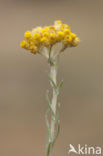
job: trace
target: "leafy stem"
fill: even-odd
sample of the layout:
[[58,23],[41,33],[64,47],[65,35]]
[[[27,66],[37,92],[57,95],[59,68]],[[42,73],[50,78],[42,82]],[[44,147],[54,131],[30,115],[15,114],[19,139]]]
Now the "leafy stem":
[[53,147],[56,140],[59,134],[60,130],[60,105],[57,100],[60,88],[62,87],[63,83],[63,81],[61,81],[57,86],[57,76],[58,62],[59,62],[57,57],[57,59],[52,61],[55,63],[51,64],[50,65],[50,73],[48,75],[49,79],[53,92],[52,99],[50,99],[49,95],[49,91],[46,92],[46,99],[49,106],[49,108],[47,112],[46,113],[46,118],[47,132],[48,130],[47,135],[47,139],[46,152],[46,156],[52,156]]

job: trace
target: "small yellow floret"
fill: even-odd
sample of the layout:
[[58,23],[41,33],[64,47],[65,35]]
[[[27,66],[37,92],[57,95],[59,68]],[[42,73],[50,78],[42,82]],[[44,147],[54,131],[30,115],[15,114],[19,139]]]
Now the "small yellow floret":
[[55,33],[51,33],[50,35],[50,39],[54,40],[55,38],[56,40],[56,34]]
[[41,38],[41,42],[44,46],[48,46],[49,45],[49,41],[47,37],[43,37]]
[[60,24],[63,22],[60,20],[56,20],[55,23]]
[[38,50],[37,46],[33,45],[35,46],[30,46],[29,49],[33,54],[35,54],[39,51]]
[[64,28],[64,24],[61,24],[60,27],[60,28],[63,32]]
[[49,37],[50,35],[50,33],[49,32],[46,32],[42,33],[42,36],[45,37]]
[[37,40],[39,40],[41,36],[39,33],[34,33],[32,39]]
[[49,27],[43,27],[45,28],[41,29],[41,33],[44,33],[49,31]]
[[73,40],[72,45],[73,46],[77,46],[80,42],[80,38],[77,37]]
[[64,23],[64,27],[68,29],[70,29],[69,25],[65,24]]
[[71,36],[69,36],[65,38],[64,41],[65,44],[69,44],[73,41],[72,40]]
[[72,33],[69,35],[73,38],[72,39],[76,38],[76,34]]
[[60,31],[57,33],[58,38],[57,36],[58,40],[60,40],[64,39],[65,35],[64,32]]
[[56,30],[54,26],[49,26],[49,29],[53,31],[57,31]]
[[39,27],[36,27],[37,32],[40,32],[42,28],[43,27],[37,26]]
[[24,35],[24,36],[26,39],[30,39],[32,35],[30,31],[26,31]]
[[28,46],[27,41],[23,40],[22,42],[21,40],[20,46],[23,48],[27,48],[27,44]]
[[42,37],[41,40],[42,43],[48,40],[47,39],[46,37]]
[[70,33],[70,29],[65,29],[64,31],[65,35],[69,35]]
[[50,36],[50,44],[52,45],[56,43],[57,39],[56,33],[51,33]]

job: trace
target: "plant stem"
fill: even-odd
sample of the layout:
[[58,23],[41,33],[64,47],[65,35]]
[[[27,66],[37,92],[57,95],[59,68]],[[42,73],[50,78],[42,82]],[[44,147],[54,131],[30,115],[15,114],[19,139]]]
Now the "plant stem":
[[59,60],[55,60],[55,63],[52,65],[50,65],[50,83],[52,87],[53,92],[52,99],[50,103],[51,119],[49,126],[48,140],[47,143],[47,155],[45,156],[52,156],[53,146],[57,136],[59,132],[59,130],[56,135],[56,127],[58,126],[58,122],[59,120],[57,118],[57,99],[58,95],[57,88],[57,79],[56,81],[57,77],[58,61]]
[[[52,85],[53,89],[53,94],[51,106],[54,113],[56,116],[56,112],[57,100],[57,96],[58,96],[56,92],[55,91],[54,87]],[[56,83],[57,69],[55,66],[51,66],[51,73],[50,73],[53,80],[56,85]],[[54,138],[55,124],[55,119],[53,118],[52,117],[51,124],[51,135],[52,141]]]

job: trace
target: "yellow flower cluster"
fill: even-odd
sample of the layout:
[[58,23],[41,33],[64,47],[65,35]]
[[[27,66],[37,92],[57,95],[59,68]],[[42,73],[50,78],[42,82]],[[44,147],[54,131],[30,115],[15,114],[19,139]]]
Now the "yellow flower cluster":
[[37,27],[35,28],[31,31],[26,31],[24,35],[24,36],[26,40],[21,41],[20,46],[26,49],[31,51],[31,52],[35,54],[39,52],[42,47],[50,47],[59,42],[61,42],[64,46],[68,47],[66,46],[77,46],[79,44],[80,40],[76,35],[77,34],[72,33],[69,26],[66,24],[64,24],[60,21],[55,21],[53,26]]

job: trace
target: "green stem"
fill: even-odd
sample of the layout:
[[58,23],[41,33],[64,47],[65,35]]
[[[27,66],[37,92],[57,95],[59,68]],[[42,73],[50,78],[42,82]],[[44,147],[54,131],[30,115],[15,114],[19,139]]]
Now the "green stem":
[[[57,99],[58,95],[57,88],[57,79],[56,81],[57,77],[58,61],[59,60],[55,60],[53,65],[50,65],[50,83],[52,87],[53,91],[52,99],[50,103],[49,101],[50,105],[50,112],[52,112],[51,115],[51,120],[50,122],[48,131],[49,131],[48,135],[47,146],[47,150],[46,154],[47,152],[46,156],[52,156],[52,154],[54,142],[56,140],[56,136],[58,136],[58,134],[57,134],[56,133],[56,127],[58,126],[59,120],[58,118],[57,120]],[[57,132],[58,133],[60,132],[59,131]],[[57,126],[56,125],[57,123]]]
[[[54,113],[56,115],[57,99],[57,95],[58,96],[56,92],[54,87],[52,85],[53,89],[53,94],[51,106]],[[55,66],[52,66],[51,69],[51,76],[55,84],[56,84],[56,81],[57,69]],[[53,141],[54,138],[55,124],[55,119],[52,118],[51,123],[51,137]]]

